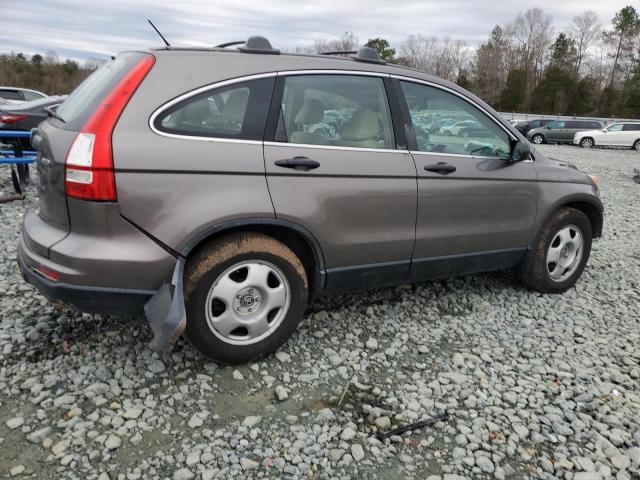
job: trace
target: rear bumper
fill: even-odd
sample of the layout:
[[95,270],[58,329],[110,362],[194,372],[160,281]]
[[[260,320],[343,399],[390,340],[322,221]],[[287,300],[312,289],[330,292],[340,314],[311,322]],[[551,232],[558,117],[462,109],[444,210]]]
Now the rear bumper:
[[[145,304],[156,291],[150,290],[142,290],[95,287],[56,282],[48,279],[34,270],[33,266],[37,265],[37,254],[29,250],[21,237],[18,247],[17,260],[20,270],[24,279],[35,287],[43,295],[51,301],[64,303],[82,312],[102,314],[127,314],[142,313]],[[32,266],[27,265],[26,257]]]
[[79,310],[90,313],[115,314],[141,312],[144,304],[163,284],[170,280],[177,259],[121,216],[117,204],[74,201],[68,198],[71,230],[62,232],[43,219],[35,208],[26,212],[18,247],[18,263],[24,278],[49,299],[69,304]]

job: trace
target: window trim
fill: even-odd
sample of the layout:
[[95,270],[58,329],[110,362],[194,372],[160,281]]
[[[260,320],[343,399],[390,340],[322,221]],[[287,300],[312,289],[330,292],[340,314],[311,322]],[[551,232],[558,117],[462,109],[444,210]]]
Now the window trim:
[[[515,142],[519,140],[487,110],[466,96],[450,88],[431,82],[398,75],[390,75],[394,83],[396,94],[400,99],[402,113],[405,118],[403,120],[410,131],[412,135],[407,135],[409,150],[412,155],[445,156],[470,158],[479,159],[495,159],[499,157],[467,154],[461,153],[429,152],[420,151],[418,147],[413,123],[405,96],[400,83],[402,81],[420,84],[435,88],[451,93],[465,101],[481,111],[491,121],[498,125],[507,135],[510,142]],[[533,160],[525,160],[520,163],[533,163]]]

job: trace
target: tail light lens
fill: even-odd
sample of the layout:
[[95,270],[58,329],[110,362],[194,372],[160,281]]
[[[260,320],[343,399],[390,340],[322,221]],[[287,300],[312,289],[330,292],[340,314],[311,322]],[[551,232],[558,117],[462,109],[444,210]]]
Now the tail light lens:
[[29,118],[29,115],[17,114],[0,114],[0,123],[9,124],[13,124],[25,119]]
[[155,61],[154,57],[147,55],[134,66],[105,98],[88,120],[72,144],[66,159],[65,183],[66,195],[72,198],[95,201],[112,202],[117,201],[112,149],[112,136],[114,128],[121,114],[134,93],[152,67]]

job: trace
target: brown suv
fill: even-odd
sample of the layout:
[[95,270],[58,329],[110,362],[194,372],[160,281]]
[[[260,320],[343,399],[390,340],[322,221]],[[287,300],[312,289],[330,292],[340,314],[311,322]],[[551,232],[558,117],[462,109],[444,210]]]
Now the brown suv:
[[[275,351],[297,327],[312,297],[347,288],[388,285],[514,267],[528,286],[542,292],[562,292],[574,285],[588,261],[592,238],[601,235],[603,218],[597,180],[567,165],[548,160],[486,104],[458,86],[411,69],[384,64],[372,49],[363,48],[351,57],[280,54],[262,37],[253,37],[237,48],[165,48],[121,54],[93,74],[31,136],[38,153],[40,204],[26,213],[17,258],[24,276],[46,296],[88,312],[115,313],[145,310],[155,335],[152,348],[166,349],[181,332],[206,356],[225,363],[245,362]],[[423,120],[439,117],[478,123],[466,138],[423,129]]]

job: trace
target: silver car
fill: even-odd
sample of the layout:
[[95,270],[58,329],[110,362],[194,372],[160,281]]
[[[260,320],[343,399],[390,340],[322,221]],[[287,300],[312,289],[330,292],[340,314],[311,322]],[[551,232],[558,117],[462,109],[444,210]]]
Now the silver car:
[[[24,277],[50,299],[93,313],[145,312],[154,333],[152,349],[167,349],[182,332],[207,357],[227,364],[257,359],[276,350],[294,331],[313,297],[347,289],[391,285],[498,269],[515,269],[526,286],[544,293],[560,293],[572,287],[586,266],[593,238],[601,236],[604,216],[596,179],[568,165],[547,159],[486,103],[454,84],[411,69],[385,64],[372,49],[362,48],[351,58],[282,54],[261,37],[253,37],[237,48],[166,48],[120,54],[81,84],[57,110],[32,133],[32,143],[38,151],[39,205],[26,213],[17,258]],[[416,133],[414,122],[430,113],[473,119],[482,127],[480,136],[458,137]],[[342,119],[337,132],[317,127],[329,111]]]

